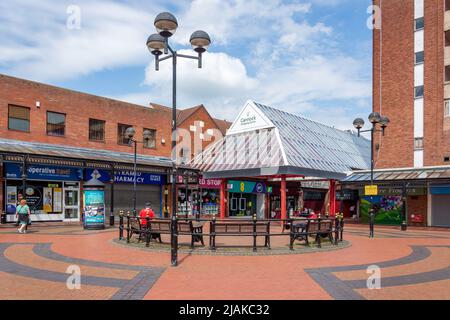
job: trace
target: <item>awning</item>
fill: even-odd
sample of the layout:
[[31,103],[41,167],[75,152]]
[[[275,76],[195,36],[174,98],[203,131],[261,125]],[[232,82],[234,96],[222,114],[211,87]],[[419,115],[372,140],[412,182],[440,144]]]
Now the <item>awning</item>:
[[[414,168],[392,169],[386,169],[374,170],[374,181],[379,182],[400,182],[404,181],[408,182],[417,181],[419,182],[441,180],[450,180],[450,167],[446,166],[447,167],[430,167]],[[370,171],[364,170],[366,171],[356,171],[340,182],[344,184],[363,183],[370,182],[371,178]]]
[[[6,139],[0,139],[0,152],[4,155],[23,155],[23,154],[54,157],[69,159],[77,159],[91,161],[96,161],[121,164],[130,164],[134,163],[134,153],[118,152],[105,150],[71,147],[51,144],[19,141]],[[168,158],[162,157],[146,156],[137,154],[137,164],[145,166],[152,166],[168,168],[168,167],[172,167],[172,160]]]

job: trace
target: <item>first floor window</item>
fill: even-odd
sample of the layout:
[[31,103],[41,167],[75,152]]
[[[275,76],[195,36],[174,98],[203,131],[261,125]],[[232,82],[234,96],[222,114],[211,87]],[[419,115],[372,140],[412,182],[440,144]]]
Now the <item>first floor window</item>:
[[414,99],[415,98],[420,98],[424,96],[424,86],[417,86],[419,87],[415,87]]
[[415,53],[415,64],[419,64],[424,62],[424,51],[419,52]]
[[424,143],[423,138],[415,138],[414,149],[417,150],[422,150],[424,146]]
[[47,114],[47,133],[48,135],[57,136],[64,136],[65,134],[65,121],[66,115],[62,113],[52,112],[48,111]]
[[89,119],[89,140],[94,141],[104,141],[105,137],[105,121],[101,120],[93,119]]
[[444,105],[444,116],[448,117],[449,115],[450,117],[450,98],[449,100],[445,100]]
[[144,140],[144,147],[149,148],[155,149],[156,147],[156,130],[154,129],[148,129],[144,128],[144,132],[147,131],[149,131],[151,134],[148,140]]
[[420,18],[415,19],[415,31],[416,31],[420,30],[424,28],[424,18],[422,17]]
[[127,145],[129,144],[129,140],[125,135],[125,131],[129,128],[133,126],[129,125],[123,124],[118,124],[118,144],[123,145]]
[[9,105],[8,108],[8,129],[21,131],[28,132],[30,131],[30,108],[26,107],[19,106],[13,105]]

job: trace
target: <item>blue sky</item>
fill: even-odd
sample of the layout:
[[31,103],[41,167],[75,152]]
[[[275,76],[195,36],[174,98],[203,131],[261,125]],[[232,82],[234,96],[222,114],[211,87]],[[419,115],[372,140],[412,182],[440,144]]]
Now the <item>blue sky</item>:
[[[179,29],[171,41],[173,47],[186,53],[191,52],[188,41],[190,34],[198,28],[209,32],[213,42],[209,52],[204,56],[204,69],[198,70],[194,61],[179,61],[178,104],[182,109],[203,103],[215,117],[232,120],[247,99],[251,99],[340,128],[351,128],[352,119],[358,116],[365,117],[371,110],[371,69],[372,35],[365,23],[369,17],[367,10],[372,0],[302,0],[292,1],[270,0],[149,0],[145,1],[69,0],[11,0],[0,2],[0,73],[21,77],[94,94],[145,105],[150,102],[171,105],[171,66],[169,62],[162,63],[159,72],[154,71],[153,58],[145,46],[146,38],[154,32],[153,21],[156,14],[162,11],[170,11],[178,17]],[[67,20],[73,22],[72,4],[80,11],[79,28],[67,28]]]

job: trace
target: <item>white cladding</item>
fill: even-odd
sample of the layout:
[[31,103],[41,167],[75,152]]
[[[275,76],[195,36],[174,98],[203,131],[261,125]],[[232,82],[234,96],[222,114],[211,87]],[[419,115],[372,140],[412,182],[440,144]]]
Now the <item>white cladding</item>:
[[424,85],[424,64],[422,63],[414,66],[414,85],[415,87]]
[[424,16],[424,0],[415,0],[414,3],[414,15],[415,19],[420,18]]
[[419,99],[415,99],[414,102],[414,138],[422,138],[424,135],[424,100],[425,99],[421,98]]
[[419,168],[423,167],[423,157],[424,151],[422,150],[417,150],[415,151],[414,152],[414,166],[415,168]]
[[414,35],[414,52],[420,52],[424,51],[424,30],[418,30],[420,31],[416,31]]

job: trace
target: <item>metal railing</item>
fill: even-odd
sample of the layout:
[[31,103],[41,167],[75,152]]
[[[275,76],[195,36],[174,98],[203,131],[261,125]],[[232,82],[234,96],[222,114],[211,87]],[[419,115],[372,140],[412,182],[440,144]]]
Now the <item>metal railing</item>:
[[[178,236],[191,236],[191,246],[193,249],[195,240],[205,237],[209,238],[209,246],[210,250],[215,251],[217,247],[215,239],[219,236],[249,237],[253,238],[252,248],[255,253],[258,247],[257,242],[258,237],[268,237],[268,243],[266,238],[265,247],[270,248],[270,237],[289,237],[289,244],[290,250],[293,250],[293,242],[298,239],[305,237],[308,244],[308,237],[315,236],[315,242],[320,249],[323,235],[327,235],[330,239],[334,238],[332,242],[335,246],[343,241],[344,223],[343,214],[338,214],[334,217],[303,218],[293,217],[286,219],[258,219],[255,214],[252,219],[218,219],[214,216],[211,218],[201,218],[198,214],[194,217],[188,217],[188,216],[172,218],[143,218],[132,215],[129,210],[126,215],[122,209],[119,214],[119,239],[124,240],[124,232],[126,232],[126,240],[129,244],[131,237],[135,234],[139,234],[139,238],[145,238],[147,248],[151,241],[152,235],[159,235],[159,240],[161,234],[166,234],[171,236],[171,252],[174,257],[172,257],[172,264],[176,265],[177,261],[178,241]],[[272,226],[282,227],[282,232],[272,232]],[[231,230],[227,230],[217,231],[218,227],[222,227],[229,226]],[[209,224],[209,232],[204,232],[203,227],[206,223]],[[140,224],[143,219],[147,222],[145,228]],[[261,231],[260,226],[265,226],[267,231]],[[329,229],[320,229],[328,224]],[[158,228],[152,228],[151,225],[158,225]],[[289,232],[284,232],[284,230],[289,230]]]

